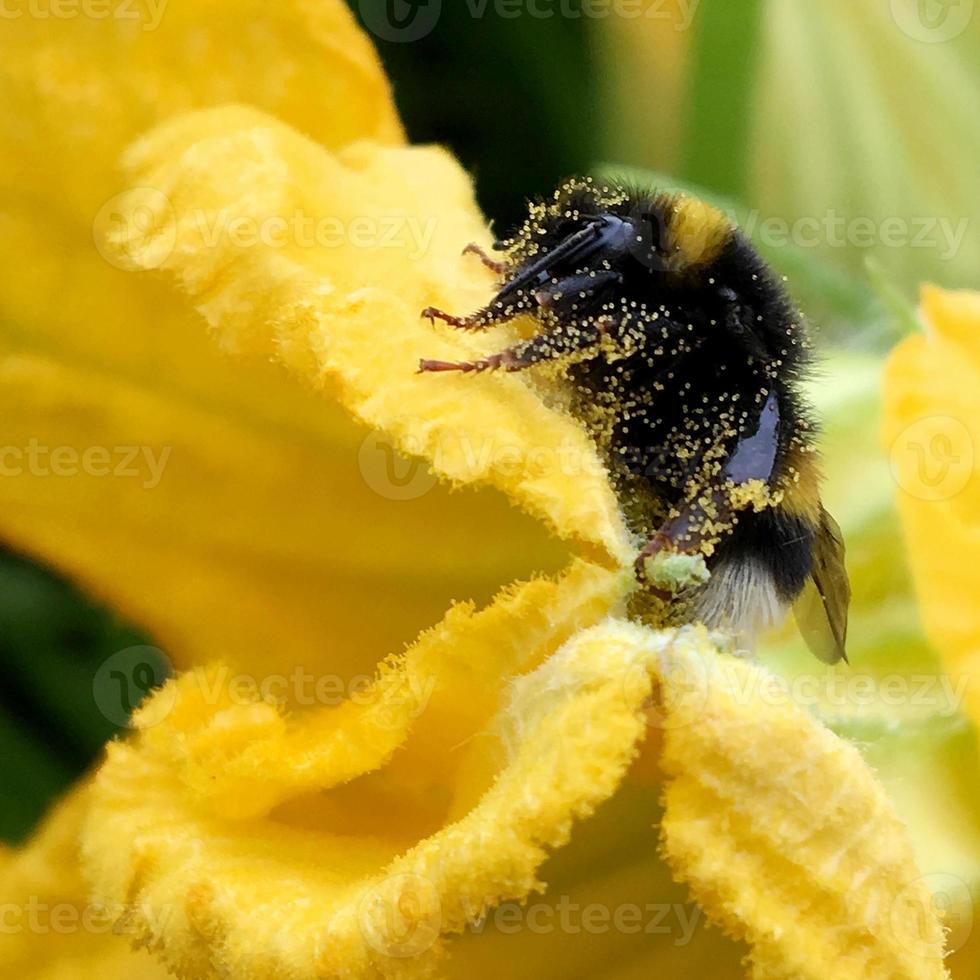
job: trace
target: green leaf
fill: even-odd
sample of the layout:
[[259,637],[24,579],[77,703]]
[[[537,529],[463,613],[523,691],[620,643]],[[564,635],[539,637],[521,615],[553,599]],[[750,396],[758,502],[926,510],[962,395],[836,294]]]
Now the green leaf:
[[750,200],[770,214],[821,221],[833,213],[843,219],[841,234],[824,235],[818,251],[837,266],[859,272],[868,254],[912,296],[924,279],[949,287],[973,285],[980,262],[980,239],[976,232],[976,162],[980,154],[980,22],[970,3],[926,3],[921,0],[891,0],[874,3],[845,0],[773,0],[767,6],[762,60],[752,130]]

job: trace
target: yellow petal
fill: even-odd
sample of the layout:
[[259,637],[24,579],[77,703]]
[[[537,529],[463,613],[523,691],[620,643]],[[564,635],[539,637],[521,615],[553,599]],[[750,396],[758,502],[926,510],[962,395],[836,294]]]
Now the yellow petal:
[[[272,309],[259,303],[266,288],[271,302],[281,298],[272,269],[252,277],[248,249],[242,249],[243,269],[227,278],[220,298],[255,316],[251,340],[260,356],[232,360],[215,350],[198,315],[145,278],[116,269],[111,292],[98,276],[106,261],[76,259],[80,281],[89,273],[114,304],[109,320],[119,349],[78,350],[91,340],[89,327],[70,321],[54,341],[4,325],[6,350],[0,365],[6,443],[19,455],[5,455],[0,527],[9,543],[61,566],[88,589],[148,628],[179,663],[206,662],[217,652],[260,678],[277,656],[282,664],[319,664],[324,634],[336,639],[333,669],[347,678],[366,670],[438,619],[452,598],[488,599],[502,582],[562,565],[565,551],[550,543],[538,523],[522,518],[497,495],[450,494],[420,463],[398,458],[396,445],[417,459],[430,451],[460,480],[489,467],[521,477],[545,504],[560,491],[548,482],[550,464],[567,440],[573,441],[568,482],[578,480],[577,459],[596,464],[581,432],[520,389],[508,411],[513,430],[494,426],[479,384],[461,401],[444,385],[415,377],[412,360],[371,361],[371,374],[352,395],[367,419],[387,418],[398,436],[373,435],[309,387],[322,370],[297,338],[287,346]],[[447,157],[434,151],[379,151],[370,156],[371,178],[292,134],[327,169],[311,176],[333,200],[298,201],[306,215],[389,216],[392,199],[409,215],[438,222],[439,253],[428,302],[445,294],[444,277],[459,268],[480,295],[488,284],[456,255],[459,241],[484,232],[466,177]],[[333,321],[342,343],[349,323],[353,348],[340,351],[345,371],[362,376],[354,357],[380,352],[375,336],[404,353],[399,332],[408,310],[415,344],[423,345],[417,305],[400,297],[414,266],[405,242],[401,248],[324,248],[321,258],[334,273],[343,318]],[[352,284],[353,264],[371,260],[390,275],[390,289],[373,305]],[[298,385],[263,355],[280,342],[295,368],[303,361],[310,378]],[[299,288],[321,289],[327,280],[304,281],[290,295],[298,314],[317,299]],[[68,446],[70,479],[52,473],[50,449]],[[558,419],[544,442],[536,442],[529,427],[544,415]],[[29,228],[17,254],[38,255],[46,246]],[[110,456],[95,469],[79,465],[92,448]],[[224,166],[257,178],[259,168],[225,157]],[[237,320],[218,338],[243,347]],[[442,429],[425,426],[456,399]],[[386,616],[373,615],[378,589],[386,595]],[[582,503],[570,505],[589,510],[589,481],[582,479]],[[414,387],[422,405],[399,399],[406,387]],[[214,181],[243,188],[242,180],[213,175]],[[514,457],[523,440],[538,455]],[[607,488],[600,505],[609,514],[614,506]],[[31,464],[33,446],[48,452]]]
[[[650,692],[650,679],[626,685],[624,671],[651,659],[668,639],[652,633],[633,649],[617,641],[617,631],[579,634],[530,674],[515,679],[514,672],[543,658],[573,630],[601,616],[618,591],[609,573],[581,568],[558,585],[531,583],[479,615],[457,610],[392,670],[432,670],[433,696],[407,738],[404,753],[434,764],[428,780],[413,761],[392,764],[336,790],[328,787],[352,774],[346,762],[331,772],[327,751],[317,760],[319,793],[297,780],[286,791],[274,768],[252,774],[253,789],[260,790],[263,774],[270,788],[263,813],[210,814],[198,780],[181,779],[190,763],[217,772],[214,754],[192,759],[202,740],[171,738],[166,717],[130,745],[115,745],[99,777],[85,837],[86,867],[100,897],[130,903],[140,939],[158,947],[166,962],[192,975],[209,976],[211,968],[241,977],[365,975],[373,969],[385,975],[417,974],[441,951],[440,935],[459,932],[500,900],[520,900],[539,887],[536,872],[549,850],[566,842],[574,819],[585,817],[618,786],[646,726],[639,708]],[[230,712],[218,704],[210,721],[225,744],[246,752],[257,732],[246,711]],[[279,760],[288,770],[309,757],[307,747],[297,740],[297,755]],[[141,828],[119,844],[122,826]],[[165,908],[173,914],[153,919],[146,911]],[[185,759],[174,760],[175,748],[184,747]],[[154,701],[149,702],[143,718],[153,717]]]
[[[342,0],[264,2],[217,0],[135,4],[114,0],[93,16],[4,18],[4,57],[0,61],[3,213],[0,217],[0,248],[9,260],[0,283],[0,410],[11,425],[0,447],[0,533],[8,545],[48,562],[149,630],[178,662],[207,661],[216,649],[256,673],[275,651],[289,650],[288,661],[315,664],[321,635],[338,623],[361,620],[350,663],[368,668],[439,617],[454,594],[485,600],[516,574],[558,568],[565,559],[528,520],[515,522],[501,501],[448,499],[422,468],[397,460],[393,449],[262,362],[233,362],[215,350],[198,317],[164,288],[121,269],[100,252],[93,237],[118,220],[119,156],[130,139],[174,112],[237,101],[270,111],[332,148],[362,137],[396,145],[402,134],[379,61]],[[365,576],[389,592],[389,616],[373,617],[365,600]],[[531,566],[502,543],[523,540],[540,558]],[[417,539],[395,533],[408,523],[430,540],[420,556]],[[470,529],[482,527],[492,543],[474,549]],[[427,586],[413,583],[404,570],[406,558]],[[344,498],[359,527],[331,501]]]
[[917,869],[906,830],[885,793],[855,747],[840,739],[793,703],[787,689],[761,669],[733,659],[681,651],[661,676],[664,701],[670,706],[661,762],[668,777],[663,832],[666,857],[705,911],[730,934],[751,944],[751,975],[760,978],[838,978],[943,977],[944,936],[926,882]]
[[[564,554],[535,522],[520,516],[498,496],[452,493],[437,484],[422,464],[397,457],[391,440],[370,435],[325,401],[301,394],[268,366],[232,366],[189,338],[188,356],[201,355],[199,368],[255,386],[252,405],[236,399],[209,404],[187,388],[145,384],[40,355],[16,354],[0,360],[0,397],[5,419],[4,444],[21,453],[2,457],[0,528],[7,543],[59,565],[89,591],[147,628],[176,663],[206,663],[219,655],[257,679],[301,665],[310,670],[323,665],[325,635],[334,640],[330,669],[348,682],[439,619],[452,598],[486,599],[504,583],[539,568],[549,570],[564,564]],[[72,452],[60,476],[51,451]],[[81,466],[92,450],[103,452],[97,467]],[[380,595],[384,595],[385,615],[375,614]]]
[[[435,792],[459,777],[473,787],[479,776],[462,744],[498,709],[502,686],[513,673],[531,668],[573,633],[604,615],[623,594],[621,576],[578,562],[558,585],[542,579],[501,595],[489,609],[476,614],[471,603],[454,606],[439,625],[422,635],[410,650],[381,664],[377,678],[339,705],[325,704],[292,718],[285,717],[257,691],[245,690],[230,669],[220,665],[190,671],[136,715],[135,725],[144,731],[143,742],[155,753],[168,758],[199,801],[222,815],[240,817],[262,814],[302,793],[332,788],[385,766],[387,780],[421,798],[430,786]],[[373,802],[368,795],[361,802],[351,795],[333,818],[359,827]],[[309,676],[306,686],[311,698],[324,689],[321,676]]]
[[[455,483],[490,483],[546,523],[562,538],[582,541],[624,561],[630,553],[618,507],[591,441],[580,425],[545,404],[526,379],[517,376],[419,377],[415,370],[421,357],[461,358],[502,345],[501,330],[477,339],[450,328],[435,329],[419,315],[427,305],[467,311],[489,295],[486,272],[459,258],[460,242],[486,239],[486,230],[473,208],[469,181],[443,150],[387,148],[363,143],[333,155],[274,120],[250,110],[224,109],[177,118],[137,143],[126,157],[136,189],[119,201],[123,230],[107,238],[135,267],[161,269],[175,276],[226,349],[272,357],[336,395],[360,420],[389,435],[402,450],[424,455],[438,474]],[[295,215],[326,216],[348,232],[334,248],[323,245],[318,225],[311,241],[294,223]],[[233,234],[212,234],[215,224],[261,231],[245,243]]]
[[948,292],[925,286],[922,297],[922,315],[927,333],[905,339],[891,354],[884,373],[885,416],[882,437],[890,455],[896,497],[906,537],[923,626],[954,681],[966,684],[966,709],[975,721],[980,720],[980,627],[976,599],[980,581],[980,482],[975,469],[980,440],[980,293]]
[[[101,901],[130,901],[139,936],[186,972],[208,975],[206,964],[249,980],[266,976],[420,975],[442,954],[445,936],[465,931],[501,902],[522,901],[545,885],[539,872],[549,850],[567,844],[573,820],[586,818],[615,792],[650,725],[663,729],[668,784],[663,828],[667,857],[711,917],[749,944],[756,976],[942,977],[943,937],[901,823],[859,754],[796,707],[764,670],[714,654],[703,630],[659,633],[613,620],[577,633],[549,657],[548,650],[573,628],[568,613],[591,591],[590,614],[598,617],[616,590],[608,573],[581,568],[557,587],[535,582],[481,614],[450,619],[390,669],[411,672],[429,662],[434,694],[412,728],[398,730],[406,754],[435,764],[431,780],[411,758],[403,767],[385,745],[368,767],[382,767],[340,787],[351,775],[348,759],[325,750],[314,760],[298,733],[292,741],[247,710],[189,702],[202,738],[179,727],[187,690],[170,718],[155,718],[155,703],[171,711],[166,689],[143,712],[154,723],[131,745],[115,746],[99,778],[85,836],[86,865]],[[235,766],[256,738],[297,753],[280,760],[287,772],[306,761],[318,767],[317,787],[254,768],[247,793],[265,801],[262,810],[213,811],[222,791],[204,790],[204,771],[218,777],[226,754]],[[531,608],[539,610],[531,658],[519,655],[520,627]],[[379,744],[356,719],[350,734]],[[119,844],[134,821],[142,829],[138,839]],[[539,667],[521,677],[511,673],[545,656]],[[661,695],[647,712],[655,680]],[[172,909],[165,921],[146,912]]]
[[241,101],[271,112],[327,146],[338,147],[362,137],[400,143],[402,135],[386,79],[372,47],[342,0],[287,0],[271,5],[255,0],[111,0],[99,5],[99,15],[51,16],[32,16],[26,5],[15,5],[21,16],[4,16],[3,100],[0,110],[0,137],[6,149],[0,171],[6,201],[31,202],[50,231],[61,232],[65,219],[78,222],[77,244],[90,239],[91,223],[111,192],[119,154],[132,139],[158,121],[194,108]]
[[78,859],[79,832],[87,806],[87,789],[76,790],[55,809],[27,847],[17,853],[0,847],[0,879],[4,883],[0,905],[3,975],[20,980],[64,980],[71,977],[97,977],[101,980],[163,980],[171,975],[145,951],[133,952],[120,910],[87,900],[88,888],[81,875]]
[[652,823],[659,821],[659,783],[638,786],[634,775],[654,749],[649,738],[625,783],[594,815],[574,829],[570,842],[549,858],[538,875],[548,888],[523,904],[505,903],[492,910],[453,944],[443,972],[447,978],[487,980],[504,976],[525,980],[574,976],[618,980],[704,976],[716,980],[744,980],[746,947],[729,939],[711,925],[702,909],[690,898],[685,887],[672,880],[670,869],[654,848]]
[[[178,663],[207,662],[216,653],[259,677],[276,655],[290,665],[319,663],[322,635],[331,634],[344,654],[333,666],[347,678],[366,670],[435,621],[454,597],[486,601],[501,583],[563,566],[566,553],[496,495],[449,494],[423,463],[455,482],[493,482],[574,536],[627,554],[616,506],[591,446],[579,427],[547,408],[517,379],[421,379],[414,374],[416,355],[452,352],[454,340],[420,323],[417,312],[431,302],[463,307],[482,301],[490,288],[485,270],[459,256],[460,241],[487,236],[465,174],[441,151],[352,147],[334,155],[254,110],[230,109],[186,118],[140,144],[130,183],[144,184],[156,170],[181,210],[181,240],[167,260],[214,331],[207,338],[201,316],[162,285],[131,270],[154,251],[119,257],[107,244],[120,231],[145,232],[146,194],[116,200],[96,229],[101,252],[62,241],[73,257],[68,288],[52,288],[61,272],[48,228],[26,212],[0,228],[7,252],[24,257],[31,274],[5,277],[8,315],[0,319],[0,397],[7,426],[7,477],[0,484],[0,530],[8,542],[63,569],[87,589],[152,631]],[[236,217],[268,231],[270,220],[330,221],[326,242],[296,238],[288,248],[249,246],[226,225]],[[50,452],[66,446],[71,480],[53,475]],[[371,434],[336,406],[336,397],[381,433]],[[386,594],[386,616],[374,616],[372,587]],[[372,242],[362,242],[364,221],[380,230]],[[97,468],[81,464],[92,450],[104,459]],[[289,364],[300,381],[290,379],[271,359]],[[232,361],[215,349],[215,342],[242,355]],[[202,158],[222,171],[201,172]],[[326,383],[329,400],[310,390]],[[204,240],[218,227],[218,245]]]

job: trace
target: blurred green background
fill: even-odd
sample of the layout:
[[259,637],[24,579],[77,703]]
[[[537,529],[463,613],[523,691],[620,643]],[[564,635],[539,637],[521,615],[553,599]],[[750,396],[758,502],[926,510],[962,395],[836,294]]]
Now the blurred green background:
[[[513,1],[444,0],[432,31],[406,44],[376,29],[399,0],[363,0],[351,4],[376,41],[411,140],[447,144],[474,175],[481,204],[500,230],[519,218],[526,196],[547,193],[565,176],[582,171],[623,172],[699,189],[730,208],[791,285],[828,345],[880,354],[911,326],[914,296],[923,279],[949,286],[976,286],[980,252],[976,223],[977,162],[980,158],[980,17],[971,0],[613,0],[541,0],[516,7]],[[17,555],[0,552],[0,773],[0,839],[21,841],[50,802],[95,760],[120,719],[92,690],[100,668],[116,653],[152,640],[91,603],[64,581]],[[865,419],[865,442],[873,447],[874,433]]]

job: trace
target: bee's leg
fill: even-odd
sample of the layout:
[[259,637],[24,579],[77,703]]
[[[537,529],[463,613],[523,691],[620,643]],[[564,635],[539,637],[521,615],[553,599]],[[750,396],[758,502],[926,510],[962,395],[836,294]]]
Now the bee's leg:
[[701,551],[708,537],[708,528],[715,540],[719,530],[732,523],[733,512],[727,495],[721,488],[707,492],[685,504],[676,516],[664,523],[639,553],[633,565],[638,581],[646,581],[646,561],[665,550],[693,555]]
[[[556,247],[522,266],[511,280],[504,284],[494,299],[485,307],[466,317],[458,317],[433,307],[426,308],[421,315],[431,320],[439,319],[459,329],[482,329],[492,324],[504,322],[531,308],[537,300],[529,299],[540,287],[545,286],[552,277],[552,271],[562,262],[567,264],[586,259],[595,251],[602,240],[603,220],[595,220],[569,236]],[[592,291],[608,281],[610,275],[618,279],[618,275],[603,271],[592,273],[579,291]],[[573,288],[579,285],[580,276],[569,277],[566,281]]]
[[438,319],[458,329],[471,330],[483,329],[492,325],[505,322],[515,317],[522,311],[517,306],[506,306],[501,302],[495,300],[486,306],[469,315],[461,317],[447,313],[435,307],[428,307],[422,311],[421,316],[433,321]]
[[573,330],[558,329],[537,335],[500,352],[477,360],[457,362],[424,359],[420,361],[419,372],[435,372],[458,371],[466,373],[502,369],[510,372],[522,370],[535,364],[556,359],[598,344],[609,327],[608,321],[600,319],[590,323],[576,326]]
[[515,292],[511,284],[507,284],[487,306],[466,317],[458,317],[433,307],[426,308],[421,315],[431,320],[439,319],[458,329],[480,329],[510,320],[531,307],[546,310],[552,310],[561,307],[573,308],[578,302],[591,298],[596,292],[621,281],[621,273],[608,270],[600,270],[572,275],[540,284],[533,292],[533,302]]
[[481,246],[476,243],[470,243],[463,250],[462,255],[473,254],[479,257],[484,266],[501,276],[509,270],[509,264],[505,261],[498,261],[489,256]]

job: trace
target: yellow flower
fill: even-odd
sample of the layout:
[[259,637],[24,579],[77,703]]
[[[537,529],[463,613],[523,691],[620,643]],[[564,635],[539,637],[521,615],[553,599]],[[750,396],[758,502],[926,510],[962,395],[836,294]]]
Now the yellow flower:
[[[489,293],[485,272],[458,256],[461,243],[489,237],[465,174],[441,149],[405,147],[374,55],[340,3],[173,3],[155,31],[66,20],[46,35],[21,20],[1,71],[15,97],[0,110],[8,147],[0,172],[15,206],[0,225],[5,254],[17,255],[25,274],[0,279],[0,396],[10,445],[36,437],[66,448],[145,446],[167,464],[142,483],[87,474],[56,482],[30,472],[0,482],[0,533],[152,629],[183,671],[139,709],[132,739],[112,744],[98,774],[56,811],[28,849],[0,854],[5,900],[20,928],[0,939],[0,954],[19,976],[159,976],[158,963],[183,978],[462,975],[737,975],[743,955],[755,977],[943,977],[943,931],[894,806],[856,749],[802,710],[763,668],[723,655],[703,629],[655,632],[623,620],[623,600],[632,586],[631,543],[601,465],[583,431],[518,376],[422,379],[413,372],[418,356],[465,357],[489,341],[431,329],[417,314],[426,305],[465,309]],[[53,946],[21,918],[30,903],[110,915],[122,937],[77,927]],[[390,471],[396,452],[429,468]],[[128,954],[125,937],[156,955]],[[704,929],[702,912],[730,938]]]
[[965,683],[966,707],[973,720],[980,722],[980,617],[977,612],[980,559],[980,481],[976,472],[980,442],[980,294],[968,291],[945,291],[929,285],[923,289],[921,313],[925,334],[906,338],[893,353],[887,365],[884,382],[886,415],[885,441],[890,450],[896,484],[898,505],[908,544],[915,557],[913,571],[924,628],[954,681]]

